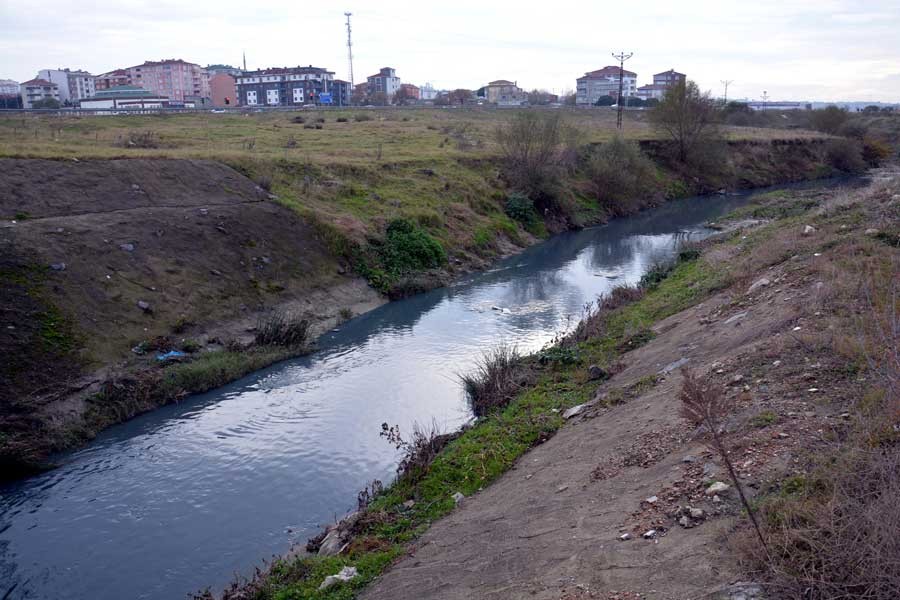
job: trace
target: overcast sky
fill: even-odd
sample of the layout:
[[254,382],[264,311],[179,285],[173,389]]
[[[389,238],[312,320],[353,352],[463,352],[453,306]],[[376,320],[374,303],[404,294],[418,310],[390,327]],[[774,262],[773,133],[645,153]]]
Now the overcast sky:
[[476,88],[493,79],[512,79],[525,89],[544,88],[559,92],[574,87],[576,76],[611,63],[610,52],[623,50],[635,53],[625,66],[639,74],[639,85],[650,82],[653,73],[673,68],[687,74],[705,89],[721,95],[721,79],[732,79],[728,97],[759,99],[765,89],[772,99],[900,101],[900,0],[647,0],[632,2],[450,0],[445,2],[395,0],[330,2],[219,0],[131,0],[96,2],[89,0],[0,0],[0,78],[31,79],[40,68],[78,67],[96,74],[161,58],[180,58],[201,64],[224,63],[239,65],[246,49],[248,68],[308,64],[325,67],[348,79],[344,10],[352,11],[355,82],[385,66],[393,66],[403,81],[418,84],[429,82],[440,88]]

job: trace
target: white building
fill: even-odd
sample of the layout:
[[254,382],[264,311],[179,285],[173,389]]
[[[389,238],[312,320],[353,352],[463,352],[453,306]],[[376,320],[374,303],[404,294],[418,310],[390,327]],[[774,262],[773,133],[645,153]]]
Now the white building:
[[169,98],[144,89],[138,86],[126,85],[99,91],[91,98],[80,100],[80,108],[85,110],[96,109],[130,110],[137,109],[157,109],[169,106]]
[[4,79],[0,79],[0,96],[18,96],[20,93],[20,84],[13,80]]
[[93,96],[95,92],[95,83],[94,76],[85,71],[77,70],[73,71],[67,68],[65,69],[46,69],[39,71],[38,78],[49,81],[57,85],[59,90],[59,100],[63,103],[69,102],[73,104],[83,99],[88,98]]
[[401,79],[396,76],[395,68],[386,67],[380,69],[379,73],[371,76],[367,78],[369,95],[373,95],[377,93],[384,93],[390,101],[400,88],[401,83]]
[[[607,66],[601,69],[586,73],[576,80],[576,105],[594,105],[602,96],[618,97],[620,81],[620,68],[616,66]],[[637,89],[636,85],[637,74],[627,70],[621,70],[622,96],[627,97],[636,95]]]
[[425,100],[432,101],[436,99],[439,94],[439,91],[435,89],[430,82],[420,86],[420,99]]
[[39,78],[22,83],[20,87],[23,105],[24,109],[33,109],[35,103],[44,100],[51,99],[60,102],[60,97],[58,85],[49,81]]

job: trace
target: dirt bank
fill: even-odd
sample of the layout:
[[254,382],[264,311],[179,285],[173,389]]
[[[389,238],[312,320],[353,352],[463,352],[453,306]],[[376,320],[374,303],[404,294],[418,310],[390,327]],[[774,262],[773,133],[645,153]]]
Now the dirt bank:
[[[142,347],[185,348],[200,354],[251,342],[258,321],[274,310],[290,312],[312,320],[314,332],[383,303],[383,299],[335,257],[309,224],[295,212],[280,205],[248,179],[218,162],[169,160],[57,161],[5,159],[0,162],[0,214],[7,219],[0,224],[2,306],[0,353],[9,358],[3,366],[2,428],[7,456],[21,454],[36,458],[96,431],[95,423],[87,421],[87,400],[100,383],[120,373],[156,369],[156,351],[134,352]],[[105,424],[121,419],[96,413],[90,420]],[[104,411],[94,403],[90,412]]]

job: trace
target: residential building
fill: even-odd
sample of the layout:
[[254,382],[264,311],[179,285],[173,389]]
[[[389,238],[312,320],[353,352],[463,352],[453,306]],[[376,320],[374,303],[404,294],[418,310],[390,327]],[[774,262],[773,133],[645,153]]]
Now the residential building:
[[420,99],[426,101],[431,101],[435,100],[439,93],[439,91],[435,89],[431,83],[429,82],[420,87]]
[[334,72],[310,65],[305,67],[286,67],[262,69],[254,71],[244,71],[236,79],[236,95],[240,106],[301,106],[307,104],[317,104],[329,97],[332,105],[348,105],[350,100],[350,86],[348,82],[334,79]]
[[399,89],[403,94],[407,100],[411,100],[415,101],[419,100],[421,96],[419,87],[412,84],[405,83],[400,85]]
[[[603,96],[618,97],[620,81],[620,66],[607,66],[601,69],[589,72],[576,80],[576,105],[593,105]],[[621,70],[622,95],[626,97],[636,95],[636,87],[637,74],[628,70]]]
[[51,99],[61,102],[58,85],[45,79],[36,78],[32,80],[22,83],[20,87],[20,92],[22,99],[23,108],[28,109],[34,108],[34,103],[42,100]]
[[5,96],[9,96],[13,95],[18,96],[20,93],[20,84],[14,80],[4,79],[0,79],[0,95]]
[[92,98],[85,99],[80,101],[80,109],[95,109],[132,110],[163,108],[169,106],[169,98],[155,93],[138,86],[130,85],[124,85],[98,91]]
[[496,104],[499,106],[510,106],[523,104],[527,99],[527,94],[517,86],[517,83],[504,80],[497,80],[489,83],[483,88],[485,100],[489,103]]
[[205,99],[210,97],[209,76],[206,70],[196,64],[187,62],[181,59],[166,59],[159,61],[150,61],[126,69],[130,79],[130,84],[139,86],[160,96],[167,96],[172,103],[183,103],[194,98],[200,98]]
[[131,78],[127,70],[123,69],[118,69],[110,72],[95,76],[94,79],[95,92],[100,90],[104,90],[125,85],[131,85]]
[[242,73],[242,69],[230,65],[218,64],[213,65],[208,65],[205,69],[211,78],[216,75],[222,73],[230,75],[233,77],[237,77]]
[[82,99],[93,96],[95,89],[95,83],[94,76],[85,71],[79,70],[72,71],[67,68],[64,69],[42,69],[36,77],[55,83],[59,90],[59,100],[65,104],[73,104]]
[[661,73],[654,74],[653,79],[653,85],[661,86],[665,88],[671,87],[680,82],[686,82],[686,74],[675,72],[674,69],[670,69]]
[[390,101],[399,89],[401,84],[401,79],[396,76],[395,68],[383,67],[378,73],[367,78],[367,90],[370,97],[380,92],[384,94]]
[[661,100],[668,88],[667,86],[658,84],[650,84],[638,87],[635,95],[643,100],[656,99]]
[[210,89],[212,106],[216,107],[237,106],[237,98],[236,81],[235,77],[228,73],[223,72],[219,72],[210,77]]

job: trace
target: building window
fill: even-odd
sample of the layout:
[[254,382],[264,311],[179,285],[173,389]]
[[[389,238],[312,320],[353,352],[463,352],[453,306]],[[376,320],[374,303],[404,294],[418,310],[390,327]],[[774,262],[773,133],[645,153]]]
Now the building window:
[[267,104],[272,105],[277,105],[279,102],[279,93],[277,89],[271,89],[266,91]]
[[246,98],[247,96],[247,105],[248,105],[252,106],[257,105],[257,92],[255,91],[247,91]]
[[303,88],[293,88],[293,103],[304,103],[304,92]]

